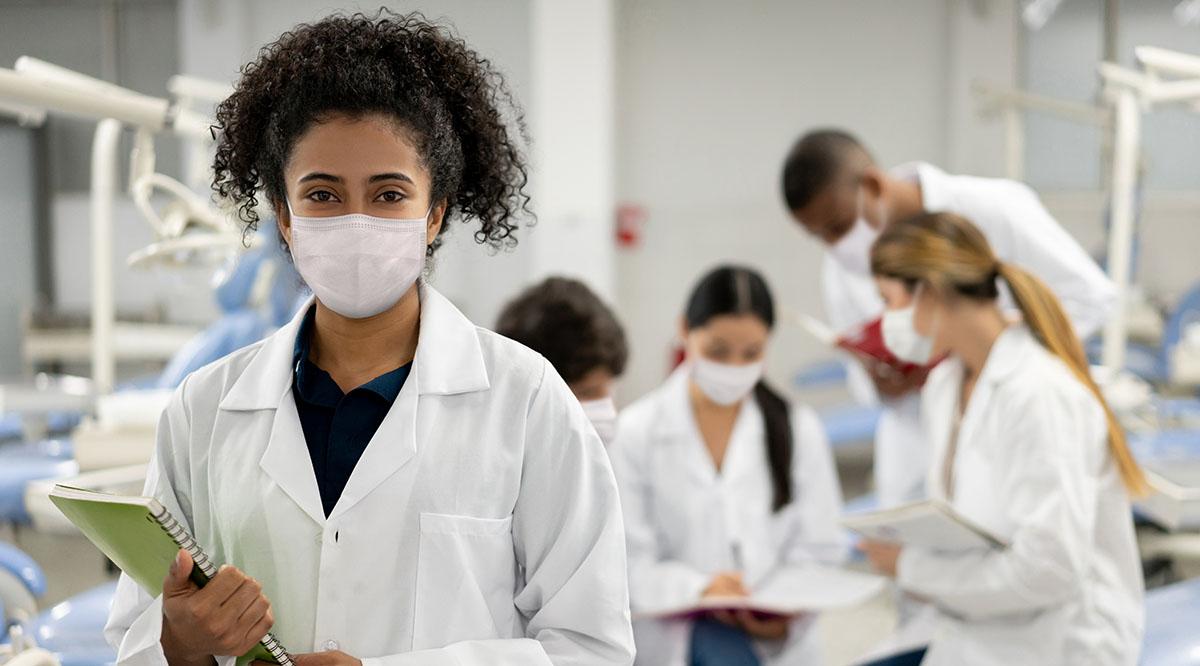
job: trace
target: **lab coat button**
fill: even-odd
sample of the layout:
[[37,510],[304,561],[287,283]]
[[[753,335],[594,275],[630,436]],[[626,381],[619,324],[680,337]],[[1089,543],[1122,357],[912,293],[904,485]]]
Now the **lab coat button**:
[[325,651],[333,651],[339,649],[339,645],[337,641],[331,639],[325,641],[322,646]]

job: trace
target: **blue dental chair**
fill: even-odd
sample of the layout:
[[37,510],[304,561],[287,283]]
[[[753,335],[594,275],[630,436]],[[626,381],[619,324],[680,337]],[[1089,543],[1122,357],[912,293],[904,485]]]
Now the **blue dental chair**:
[[[159,376],[147,382],[134,382],[125,388],[175,388],[191,372],[236,350],[260,340],[282,323],[290,319],[303,286],[291,263],[273,239],[241,255],[230,272],[215,289],[214,297],[222,313],[220,318],[185,344],[170,360]],[[44,442],[0,444],[0,521],[18,525],[29,525],[30,518],[24,506],[25,485],[31,481],[71,476],[80,472],[74,462],[69,441],[49,440]],[[266,306],[260,310],[251,303],[258,276],[269,264],[274,271]],[[74,427],[82,416],[63,414],[50,419],[51,430]],[[21,424],[19,415],[8,415],[0,420],[0,442],[5,437],[5,427],[16,428],[18,438]]]
[[[32,637],[38,646],[53,653],[64,666],[112,666],[116,660],[116,652],[105,641],[103,629],[116,588],[116,581],[106,583],[58,604],[40,613],[36,613],[31,604],[46,593],[46,580],[40,567],[27,555],[11,545],[0,543],[0,618],[4,619],[4,627],[14,622],[20,622],[26,636]],[[10,607],[8,615],[4,613],[5,601],[20,607],[20,613]],[[0,638],[0,645],[9,640],[6,631]]]
[[1200,579],[1193,579],[1148,591],[1146,598],[1146,620],[1143,647],[1140,663],[1146,666],[1200,666],[1200,633],[1197,629],[1197,619],[1200,615]]

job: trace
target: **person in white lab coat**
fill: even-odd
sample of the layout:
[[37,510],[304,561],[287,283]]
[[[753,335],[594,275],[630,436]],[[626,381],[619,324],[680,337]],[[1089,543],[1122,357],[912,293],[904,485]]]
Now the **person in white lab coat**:
[[627,598],[624,537],[615,482],[605,450],[567,386],[544,359],[517,343],[477,327],[419,276],[449,219],[476,220],[475,238],[498,246],[508,242],[524,203],[525,162],[504,127],[500,76],[466,45],[418,16],[382,12],[379,16],[336,16],[296,28],[262,50],[217,112],[219,135],[214,187],[254,226],[259,194],[273,207],[283,239],[315,298],[279,332],[190,375],[162,415],[146,487],[224,568],[201,590],[187,580],[192,564],[183,551],[156,596],[122,575],[106,631],[121,664],[229,664],[271,630],[301,666],[552,665],[630,664],[634,656]]
[[[822,288],[827,316],[835,330],[847,330],[877,318],[884,310],[868,270],[868,253],[872,242],[890,223],[924,212],[946,211],[962,215],[978,226],[1001,259],[1024,267],[1045,282],[1063,304],[1080,337],[1085,338],[1098,331],[1115,307],[1115,286],[1073,238],[1052,217],[1029,186],[1009,180],[950,175],[926,163],[910,163],[888,171],[881,168],[857,139],[841,130],[824,129],[810,132],[799,139],[788,154],[781,179],[785,202],[794,219],[828,248],[822,267]],[[925,496],[924,476],[930,453],[920,436],[919,374],[906,378],[850,363],[850,389],[857,400],[870,404],[881,401],[884,409],[876,432],[874,476],[877,497],[884,507]],[[1012,307],[1006,294],[1001,305]]]
[[[1082,348],[1059,301],[1039,279],[996,255],[981,232],[959,215],[939,213],[922,215],[889,227],[874,244],[871,266],[886,305],[883,340],[898,357],[916,362],[949,355],[931,374],[922,397],[924,431],[935,451],[928,478],[930,494],[1008,543],[1005,548],[946,552],[869,542],[862,546],[877,569],[895,576],[899,587],[936,607],[939,624],[923,664],[933,665],[1087,664],[1091,666],[1131,666],[1137,662],[1143,626],[1143,584],[1129,497],[1144,490],[1146,481],[1127,447],[1123,431],[1090,375]],[[1023,320],[1016,324],[997,305],[1000,281],[1011,291]]]
[[628,347],[623,328],[610,308],[580,280],[556,276],[547,278],[523,291],[503,308],[497,320],[496,332],[519,342],[543,355],[554,367],[580,401],[585,413],[607,446],[615,436],[617,413],[613,385],[623,372],[628,358]]
[[[846,541],[837,522],[842,503],[839,484],[823,427],[811,409],[791,407],[761,379],[775,308],[765,281],[751,269],[724,266],[705,275],[690,295],[682,325],[688,358],[661,387],[621,411],[616,442],[610,448],[620,490],[628,543],[631,603],[634,611],[687,605],[707,595],[744,594],[778,566],[841,562],[846,553]],[[809,617],[769,620],[744,613],[692,621],[635,620],[638,664],[676,666],[813,663],[819,656]]]

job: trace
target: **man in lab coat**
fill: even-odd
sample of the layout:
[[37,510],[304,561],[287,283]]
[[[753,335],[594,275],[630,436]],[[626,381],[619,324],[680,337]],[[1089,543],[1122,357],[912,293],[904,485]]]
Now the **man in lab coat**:
[[[947,211],[966,217],[984,232],[1000,259],[1024,267],[1046,283],[1062,302],[1081,339],[1098,331],[1112,311],[1116,300],[1115,286],[1083,249],[1046,210],[1031,188],[1009,180],[950,175],[927,163],[910,163],[888,170],[881,168],[862,144],[850,134],[833,128],[812,131],[797,140],[786,159],[781,178],[785,202],[795,221],[827,247],[822,270],[822,290],[828,319],[839,332],[875,320],[883,308],[869,271],[869,251],[874,240],[888,224],[924,212]],[[881,375],[858,363],[851,363],[849,385],[856,400],[867,403],[882,402],[884,409],[876,432],[874,478],[880,504],[887,506],[922,497],[930,453],[919,425],[919,387],[915,380]],[[1004,302],[1011,310],[1012,300],[1005,292]]]

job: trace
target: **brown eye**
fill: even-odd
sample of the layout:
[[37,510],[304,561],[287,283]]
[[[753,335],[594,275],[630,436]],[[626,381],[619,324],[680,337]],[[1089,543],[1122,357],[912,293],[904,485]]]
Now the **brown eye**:
[[396,191],[385,191],[379,195],[379,199],[386,203],[399,203],[405,199],[404,195],[400,192]]

